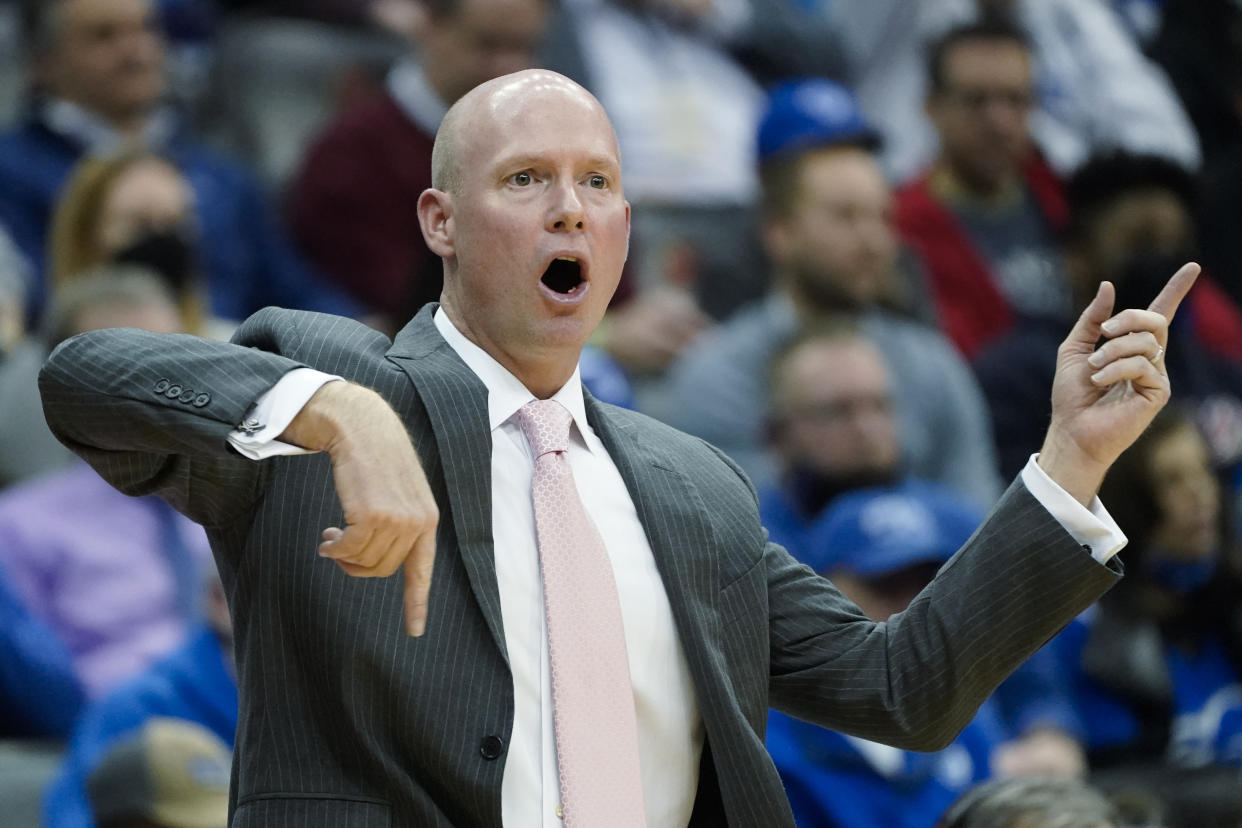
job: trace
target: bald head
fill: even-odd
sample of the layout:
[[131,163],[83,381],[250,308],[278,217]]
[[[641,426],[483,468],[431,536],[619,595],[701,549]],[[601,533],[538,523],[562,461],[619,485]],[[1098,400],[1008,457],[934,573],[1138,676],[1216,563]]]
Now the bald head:
[[589,91],[564,75],[546,69],[530,69],[495,78],[477,86],[454,103],[443,119],[437,132],[432,153],[432,188],[454,194],[461,186],[463,145],[466,136],[474,136],[485,130],[503,129],[505,123],[511,120],[521,108],[540,98],[561,98],[565,105],[581,107],[584,112],[607,118],[602,106]]

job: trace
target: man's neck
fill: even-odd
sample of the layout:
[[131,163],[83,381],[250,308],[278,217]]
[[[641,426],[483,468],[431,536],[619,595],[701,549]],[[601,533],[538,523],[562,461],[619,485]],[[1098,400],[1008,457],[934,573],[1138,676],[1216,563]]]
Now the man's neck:
[[949,203],[968,204],[985,209],[999,209],[1013,205],[1020,199],[1022,190],[1021,178],[1015,173],[1004,176],[994,181],[982,181],[965,175],[948,163],[942,160],[934,169],[929,180],[931,190],[941,200]]
[[800,277],[785,271],[778,274],[777,283],[788,298],[798,320],[804,324],[829,317],[852,316],[865,309],[858,301],[842,292],[827,288],[808,290]]
[[159,143],[166,139],[170,124],[160,125],[159,109],[112,117],[68,99],[49,97],[42,104],[41,115],[43,122],[53,131],[74,141],[90,151],[105,152],[126,142]]

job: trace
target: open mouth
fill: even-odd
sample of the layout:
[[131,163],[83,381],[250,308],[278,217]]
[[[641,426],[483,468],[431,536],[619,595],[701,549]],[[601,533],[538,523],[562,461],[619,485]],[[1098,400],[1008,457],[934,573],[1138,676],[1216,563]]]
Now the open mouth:
[[554,259],[545,271],[541,278],[542,283],[553,292],[567,297],[572,296],[581,290],[585,283],[581,265],[575,257],[562,256]]

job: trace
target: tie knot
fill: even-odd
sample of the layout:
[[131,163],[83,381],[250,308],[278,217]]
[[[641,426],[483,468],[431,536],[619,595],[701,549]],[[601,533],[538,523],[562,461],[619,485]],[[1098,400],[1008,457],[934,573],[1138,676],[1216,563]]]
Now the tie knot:
[[517,414],[520,427],[536,459],[549,452],[567,451],[569,430],[573,417],[568,410],[556,400],[548,400],[535,400],[523,406]]

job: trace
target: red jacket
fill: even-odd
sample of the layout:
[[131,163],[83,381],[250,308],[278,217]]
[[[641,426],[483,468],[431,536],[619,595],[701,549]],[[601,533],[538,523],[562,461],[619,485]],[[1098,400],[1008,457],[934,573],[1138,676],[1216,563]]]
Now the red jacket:
[[[930,191],[930,172],[900,190],[896,197],[896,223],[903,240],[915,250],[927,271],[943,330],[969,360],[974,358],[986,346],[1010,330],[1014,322],[1014,313],[996,284],[988,264],[951,211]],[[1242,362],[1242,310],[1206,275],[1200,277],[1181,311],[1190,317],[1196,337],[1211,353]],[[1051,227],[1061,231],[1069,220],[1069,210],[1061,183],[1039,156],[1032,156],[1023,169],[1025,181]]]
[[[1012,309],[996,284],[989,265],[952,212],[931,192],[929,172],[900,190],[896,197],[896,223],[903,240],[917,253],[928,274],[932,291],[944,332],[968,358],[972,358],[985,346],[1010,329],[1014,320]],[[1068,219],[1068,209],[1061,183],[1043,160],[1033,155],[1023,170],[1026,182],[1050,225],[1057,230],[1063,229]]]

